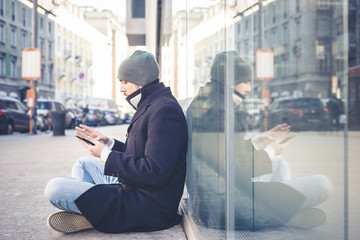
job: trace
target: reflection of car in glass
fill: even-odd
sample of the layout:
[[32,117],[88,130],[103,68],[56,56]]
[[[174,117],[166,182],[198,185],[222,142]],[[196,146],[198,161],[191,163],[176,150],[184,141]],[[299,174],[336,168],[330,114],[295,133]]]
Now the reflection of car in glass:
[[121,121],[119,113],[115,110],[105,110],[103,111],[105,119],[107,124],[110,125],[120,124],[123,121]]
[[98,109],[92,109],[90,108],[86,116],[85,124],[89,126],[97,126],[106,125],[106,121],[104,117],[104,115],[102,111]]
[[0,97],[0,132],[2,133],[11,134],[15,131],[25,132],[29,131],[29,116],[28,116],[26,107],[19,101],[13,98],[7,97]]
[[328,112],[319,98],[308,98],[304,97],[298,98],[288,97],[290,98],[283,98],[277,100],[269,106],[267,114],[267,119],[268,129],[282,123],[287,123],[291,126],[292,130],[327,130],[329,125]]

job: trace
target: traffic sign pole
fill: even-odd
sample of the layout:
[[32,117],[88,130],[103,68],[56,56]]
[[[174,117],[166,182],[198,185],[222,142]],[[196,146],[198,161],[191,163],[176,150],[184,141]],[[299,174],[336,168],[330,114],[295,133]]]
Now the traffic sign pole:
[[41,51],[36,48],[25,48],[22,52],[22,67],[21,71],[23,79],[30,81],[30,90],[27,95],[27,100],[28,106],[30,110],[29,132],[35,134],[37,133],[36,120],[36,96],[34,86],[34,81],[38,80],[41,76]]

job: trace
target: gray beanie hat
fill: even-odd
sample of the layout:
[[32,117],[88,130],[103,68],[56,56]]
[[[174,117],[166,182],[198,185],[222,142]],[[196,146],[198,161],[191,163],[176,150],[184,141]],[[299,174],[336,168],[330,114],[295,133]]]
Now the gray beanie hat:
[[120,65],[118,71],[118,79],[124,81],[133,83],[140,86],[144,86],[150,83],[155,80],[159,78],[159,67],[154,57],[151,53],[145,51],[137,50],[130,56],[123,61]]
[[251,81],[252,77],[252,71],[250,65],[234,51],[229,51],[227,52],[222,52],[217,54],[214,59],[212,63],[210,72],[211,76],[211,79],[214,79],[221,83],[225,84],[226,74],[226,64],[232,64],[234,68],[234,86],[240,83],[244,82]]

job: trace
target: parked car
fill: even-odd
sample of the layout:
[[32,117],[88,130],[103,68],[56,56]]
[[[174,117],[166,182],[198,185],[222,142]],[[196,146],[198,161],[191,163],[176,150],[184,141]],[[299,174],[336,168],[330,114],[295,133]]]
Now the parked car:
[[109,125],[113,125],[120,124],[122,123],[122,119],[121,121],[120,116],[118,112],[116,111],[118,110],[105,110],[103,111],[106,122]]
[[75,115],[72,111],[66,110],[66,109],[62,103],[55,100],[43,99],[38,99],[37,102],[37,115],[42,118],[41,129],[41,130],[45,131],[46,130],[50,130],[52,127],[52,119],[51,112],[64,113],[65,113],[65,127],[68,128],[74,128],[75,126]]
[[131,121],[134,115],[134,113],[132,112],[128,112],[130,113],[122,113],[120,116],[121,120],[123,124],[129,124]]
[[29,131],[29,116],[28,116],[26,107],[19,101],[16,99],[8,97],[0,97],[0,132],[3,133],[7,134],[11,134],[15,131],[25,132]]
[[324,106],[322,102],[319,98],[302,97],[298,98],[290,97],[278,99],[269,106],[267,114],[267,119],[268,129],[282,123],[288,123],[294,131],[305,130],[327,130],[329,126],[328,110]]
[[106,125],[106,121],[103,113],[100,109],[96,109],[90,108],[86,116],[85,124],[89,126],[99,126]]

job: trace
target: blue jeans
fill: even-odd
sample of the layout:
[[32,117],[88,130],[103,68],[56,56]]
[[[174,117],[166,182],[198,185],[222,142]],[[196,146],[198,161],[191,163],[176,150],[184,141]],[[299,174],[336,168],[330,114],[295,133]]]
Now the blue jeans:
[[72,178],[64,178],[60,177],[51,179],[48,183],[44,191],[44,194],[54,206],[62,210],[72,212],[81,213],[74,201],[81,195],[89,189],[97,184],[110,184],[119,183],[118,178],[104,175],[104,164],[100,162],[94,158],[90,157],[82,157],[73,165],[72,170]]

